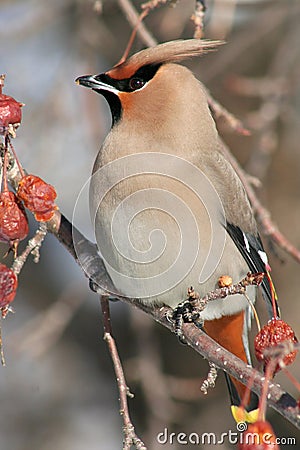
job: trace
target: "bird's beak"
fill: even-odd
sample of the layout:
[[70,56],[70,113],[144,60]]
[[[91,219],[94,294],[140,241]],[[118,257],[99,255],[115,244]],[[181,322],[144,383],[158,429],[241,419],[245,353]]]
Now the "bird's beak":
[[118,90],[114,87],[100,80],[101,74],[99,75],[87,75],[79,77],[75,80],[76,84],[98,91],[107,91],[118,94]]

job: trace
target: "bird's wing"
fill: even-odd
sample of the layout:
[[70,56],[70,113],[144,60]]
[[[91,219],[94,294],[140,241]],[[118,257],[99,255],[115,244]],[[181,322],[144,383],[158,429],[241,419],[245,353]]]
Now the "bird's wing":
[[[238,226],[227,223],[226,226],[227,231],[247,263],[251,272],[260,272],[269,273],[268,259],[263,247],[263,245],[259,235],[255,236],[251,233],[243,232]],[[263,296],[266,302],[269,315],[273,317],[273,303],[272,298],[274,297],[276,305],[277,315],[280,315],[279,309],[276,300],[276,295],[273,284],[268,274],[268,277],[264,277],[263,281],[261,285]]]

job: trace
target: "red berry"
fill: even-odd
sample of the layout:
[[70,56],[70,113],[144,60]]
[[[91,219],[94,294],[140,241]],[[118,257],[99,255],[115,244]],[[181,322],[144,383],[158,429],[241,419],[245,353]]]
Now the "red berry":
[[47,183],[37,176],[33,175],[28,175],[23,177],[19,183],[17,194],[18,198],[22,200],[27,208],[34,213],[36,220],[44,222],[50,220],[53,215],[55,210],[58,209],[54,202],[57,195],[54,187]]
[[0,127],[8,127],[9,124],[13,124],[20,123],[22,118],[22,113],[21,111],[22,103],[17,102],[14,98],[1,93],[0,96]]
[[22,205],[18,200],[16,196],[13,192],[5,191],[0,194],[0,241],[12,243],[23,239],[27,236],[28,232],[28,223],[27,219],[26,214]]
[[[276,346],[281,343],[285,341],[291,341],[293,344],[298,342],[293,330],[290,326],[281,319],[273,318],[264,326],[256,336],[254,342],[255,348],[255,352],[256,356],[259,361],[264,361],[266,366],[272,357],[265,357],[264,354],[265,349]],[[288,354],[284,356],[282,360],[285,365],[289,365],[294,361],[296,357],[297,351],[293,351]],[[281,369],[277,363],[274,373],[278,372]]]
[[13,271],[5,266],[5,265],[0,263],[0,309],[5,308],[13,301],[15,296],[18,283],[17,277]]
[[258,421],[248,425],[248,429],[241,435],[240,441],[238,447],[239,450],[279,450],[279,446],[276,442],[276,437],[273,430],[271,426],[268,422],[264,421]]

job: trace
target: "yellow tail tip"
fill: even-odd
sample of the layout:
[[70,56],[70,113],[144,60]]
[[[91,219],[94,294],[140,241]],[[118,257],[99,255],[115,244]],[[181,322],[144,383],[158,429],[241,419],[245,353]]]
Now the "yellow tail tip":
[[231,408],[231,412],[234,419],[237,423],[241,422],[254,423],[258,420],[259,410],[258,408],[248,412],[244,408],[240,406],[236,406],[232,405]]

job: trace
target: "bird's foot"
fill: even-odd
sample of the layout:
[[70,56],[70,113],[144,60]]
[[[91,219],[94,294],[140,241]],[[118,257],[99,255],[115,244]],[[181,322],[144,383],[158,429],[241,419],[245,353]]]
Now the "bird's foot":
[[202,328],[204,322],[201,317],[201,313],[204,309],[205,305],[201,300],[198,293],[197,294],[191,286],[188,290],[188,298],[184,301],[178,304],[178,305],[173,311],[170,318],[174,323],[176,336],[178,337],[181,343],[186,344],[186,340],[183,334],[182,327],[184,323],[194,323],[198,328]]

